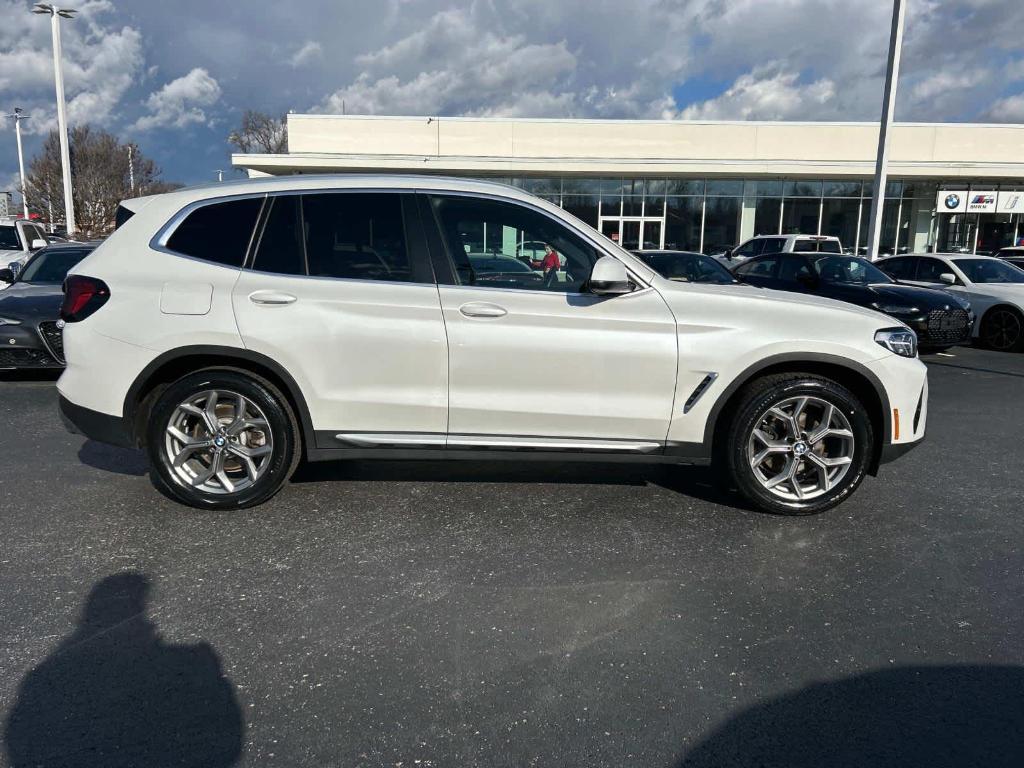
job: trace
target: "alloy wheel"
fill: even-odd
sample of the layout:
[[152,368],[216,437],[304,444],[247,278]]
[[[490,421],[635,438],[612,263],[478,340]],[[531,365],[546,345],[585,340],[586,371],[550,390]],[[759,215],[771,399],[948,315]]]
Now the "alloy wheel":
[[252,486],[269,468],[273,450],[273,438],[268,421],[262,410],[250,399],[236,392],[218,389],[197,392],[176,406],[165,429],[165,448],[170,470],[177,481],[188,487],[214,494],[236,493]]
[[1021,318],[1015,313],[1008,310],[1002,309],[994,311],[986,320],[984,327],[984,340],[988,346],[994,349],[1003,351],[1012,349],[1016,347],[1021,337]]
[[748,439],[747,458],[754,476],[763,488],[779,498],[789,501],[807,501],[828,493],[845,477],[853,463],[855,444],[854,434],[847,416],[842,410],[826,400],[811,395],[786,398],[766,409],[758,419]]

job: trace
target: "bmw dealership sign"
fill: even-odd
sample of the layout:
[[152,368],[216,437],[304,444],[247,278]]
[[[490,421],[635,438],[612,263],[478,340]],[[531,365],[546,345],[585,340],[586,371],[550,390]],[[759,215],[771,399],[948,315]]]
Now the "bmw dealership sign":
[[[940,190],[937,195],[936,210],[940,213],[989,213],[997,211],[997,201],[1004,195],[1019,195],[1019,193],[999,193],[995,191],[977,190]],[[1024,202],[1019,202],[1020,210],[1024,210]],[[1005,199],[1009,203],[1009,196]],[[1004,210],[1000,206],[999,210]]]
[[967,190],[939,190],[937,198],[936,210],[941,213],[958,213],[967,211],[968,194]]

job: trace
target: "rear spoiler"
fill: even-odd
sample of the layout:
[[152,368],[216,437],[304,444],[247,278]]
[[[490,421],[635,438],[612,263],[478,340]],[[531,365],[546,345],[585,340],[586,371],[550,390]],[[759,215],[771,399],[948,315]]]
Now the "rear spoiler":
[[119,205],[115,213],[115,230],[119,228],[133,216],[149,203],[155,196],[151,195],[123,200]]

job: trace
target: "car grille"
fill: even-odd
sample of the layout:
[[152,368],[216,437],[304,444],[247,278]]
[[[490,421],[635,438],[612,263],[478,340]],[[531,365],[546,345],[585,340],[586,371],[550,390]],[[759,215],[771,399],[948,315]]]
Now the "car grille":
[[932,310],[928,316],[928,328],[925,338],[920,340],[924,345],[954,344],[966,341],[970,333],[970,320],[968,311],[961,309],[953,310]]
[[54,358],[61,364],[65,363],[63,344],[62,330],[55,321],[44,321],[39,324],[39,332],[46,346]]
[[0,369],[21,368],[31,369],[60,367],[62,364],[45,351],[34,349],[6,349],[0,348]]

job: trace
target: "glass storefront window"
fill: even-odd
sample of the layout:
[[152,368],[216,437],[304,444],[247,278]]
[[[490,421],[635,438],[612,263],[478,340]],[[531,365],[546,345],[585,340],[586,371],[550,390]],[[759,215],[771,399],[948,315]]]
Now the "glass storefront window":
[[786,181],[784,184],[784,196],[789,197],[810,197],[819,198],[822,194],[822,181],[813,180],[798,180],[794,181]]
[[742,198],[736,197],[707,197],[706,202],[704,222],[703,252],[709,255],[718,254],[738,244],[738,236],[740,221],[740,213],[742,206]]
[[668,197],[666,201],[665,248],[670,249],[689,251],[698,251],[700,244],[703,197]]
[[783,183],[781,180],[747,180],[744,186],[744,193],[746,196],[773,197],[782,197]]
[[861,202],[859,198],[826,198],[823,202],[820,234],[838,237],[844,247],[852,248],[856,245]]
[[862,193],[862,183],[859,181],[827,180],[824,183],[824,197],[848,197],[859,198]]
[[601,189],[601,180],[592,178],[581,178],[567,177],[562,180],[562,191],[563,195],[596,195],[600,193]]
[[786,198],[784,204],[782,218],[782,234],[795,234],[814,235],[818,233],[820,198]]
[[676,196],[703,195],[705,190],[705,183],[703,179],[670,179],[667,184],[666,194]]
[[642,216],[642,206],[643,198],[639,195],[627,195],[623,197],[622,208],[622,216]]
[[600,198],[598,194],[567,194],[562,196],[562,207],[567,211],[591,226],[597,226],[599,215],[598,205]]
[[540,196],[542,195],[547,197],[560,195],[561,191],[561,178],[518,178],[514,180],[514,185],[519,187],[528,192]]
[[708,180],[706,186],[706,195],[711,196],[739,196],[743,194],[743,180]]
[[780,215],[782,203],[780,198],[756,198],[753,235],[779,234]]

